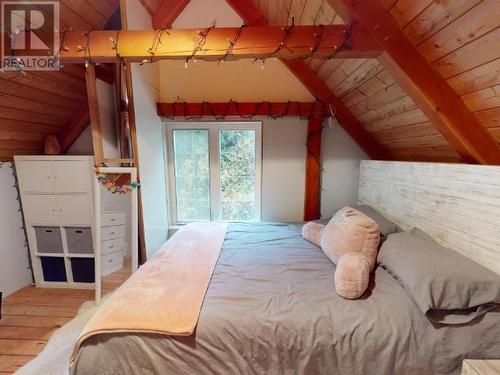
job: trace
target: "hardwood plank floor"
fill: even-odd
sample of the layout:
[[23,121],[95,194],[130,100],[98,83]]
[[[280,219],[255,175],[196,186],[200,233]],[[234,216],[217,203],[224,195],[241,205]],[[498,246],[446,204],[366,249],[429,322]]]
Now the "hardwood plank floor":
[[[94,289],[61,289],[39,288],[27,286],[5,298],[2,305],[2,318],[0,322],[0,375],[11,374],[35,357],[43,349],[53,332],[73,318],[77,313],[83,302],[94,299]],[[130,275],[130,265],[125,268],[103,278],[102,287],[103,295],[117,289]]]

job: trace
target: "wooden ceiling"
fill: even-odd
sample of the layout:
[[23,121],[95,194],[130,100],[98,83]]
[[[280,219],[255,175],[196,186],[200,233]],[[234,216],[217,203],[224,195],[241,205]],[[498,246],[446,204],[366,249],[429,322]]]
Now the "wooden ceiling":
[[[45,137],[50,134],[59,135],[73,123],[81,117],[81,109],[87,107],[86,93],[85,74],[83,66],[77,65],[66,65],[60,71],[54,72],[35,71],[15,72],[6,71],[0,74],[0,160],[10,160],[14,154],[43,154]],[[103,29],[105,25],[118,8],[119,0],[60,0],[61,30],[98,30]]]
[[[444,77],[483,126],[500,142],[500,3],[496,0],[378,0],[397,22],[408,38],[439,74]],[[460,161],[460,157],[438,131],[433,124],[376,59],[325,60],[312,59],[307,63],[379,143],[390,150],[391,157],[396,160],[447,161]],[[296,25],[343,23],[341,18],[330,5],[329,0],[252,0],[270,24],[291,24],[293,18]]]
[[[500,143],[500,49],[498,45],[500,38],[500,1],[493,0],[379,0],[417,50],[448,83],[486,130]],[[389,150],[390,157],[395,160],[440,161],[462,161],[460,156],[441,134],[436,127],[377,59],[337,59],[327,60],[312,58],[306,64],[328,87],[379,144]],[[84,78],[83,71],[67,66],[61,73],[30,72],[23,76],[18,73],[4,73],[0,78],[0,158],[6,158],[15,153],[40,153],[44,135],[59,131],[69,124],[81,106],[85,104]],[[331,6],[331,0],[251,0],[270,25],[290,25],[293,18],[295,25],[328,24],[345,23]],[[118,5],[118,0],[94,1],[61,0],[62,23],[75,29],[98,29],[103,27]],[[153,16],[175,3],[187,4],[186,0],[140,0]]]

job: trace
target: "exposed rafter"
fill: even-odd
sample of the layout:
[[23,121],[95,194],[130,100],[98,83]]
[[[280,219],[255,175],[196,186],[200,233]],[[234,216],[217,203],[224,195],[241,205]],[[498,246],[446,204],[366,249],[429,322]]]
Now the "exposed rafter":
[[67,124],[57,136],[61,149],[61,153],[65,154],[71,146],[77,139],[89,124],[90,122],[90,117],[88,105],[86,101],[81,108],[75,114],[71,119],[68,125]]
[[267,21],[258,8],[254,5],[252,1],[230,0],[225,0],[233,9],[244,21],[247,25],[256,26],[267,26],[268,22]]
[[95,66],[90,63],[86,70],[86,80],[87,88],[88,108],[90,120],[93,146],[95,161],[97,166],[100,166],[104,158],[104,155],[102,137],[101,122],[99,112],[99,107],[96,83]]
[[[287,60],[281,59],[290,70],[316,98],[334,107],[340,124],[359,146],[373,159],[387,159],[388,155],[387,150],[378,144],[371,135],[357,120],[349,111],[345,105],[337,99],[333,93],[323,81],[301,60]],[[226,0],[240,16],[246,24],[253,25],[253,22],[267,24],[267,21],[251,0]]]
[[325,83],[301,60],[283,60],[283,62],[290,70],[315,97],[323,102],[332,106],[335,110],[340,124],[357,144],[373,159],[383,160],[388,159],[388,154],[386,149],[376,142],[372,136],[359,122],[350,112],[346,106],[341,101],[337,99]]
[[420,54],[407,38],[392,16],[376,1],[328,0],[331,6],[340,14],[343,19],[361,24],[383,48],[385,52],[379,59],[400,86],[404,88],[410,96],[434,124],[443,136],[465,161],[474,163],[491,164],[500,164],[500,148],[493,138],[481,125],[444,78],[440,76]]
[[153,27],[156,29],[171,28],[172,24],[175,20],[185,8],[189,4],[190,0],[162,0],[160,4],[152,16]]
[[[296,26],[290,32],[285,45],[279,48],[283,44],[284,31],[281,27],[271,26],[262,26],[241,28],[215,28],[208,31],[202,44],[197,46],[196,41],[200,39],[200,29],[173,29],[163,32],[156,30],[132,30],[114,31],[93,31],[87,34],[80,32],[66,32],[61,58],[62,63],[81,63],[85,62],[102,63],[113,63],[123,59],[129,62],[140,62],[144,60],[177,59],[192,58],[195,50],[196,58],[210,60],[252,58],[267,58],[271,56],[281,58],[296,58],[310,55],[312,47],[316,57],[327,57],[333,54],[337,57],[349,58],[366,57],[376,57],[382,52],[379,46],[363,28],[357,26],[351,29],[348,25],[330,25],[323,28],[321,40],[317,40],[318,28],[313,26]],[[349,47],[341,50],[336,48],[344,43],[346,30],[351,33]],[[229,40],[233,40],[238,35],[237,42],[231,50]]]

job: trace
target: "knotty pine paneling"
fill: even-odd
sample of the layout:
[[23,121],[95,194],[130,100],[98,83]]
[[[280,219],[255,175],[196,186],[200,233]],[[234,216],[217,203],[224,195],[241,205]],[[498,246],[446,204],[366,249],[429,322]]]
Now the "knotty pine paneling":
[[415,14],[415,7],[421,7],[425,2],[413,2],[418,4],[409,4],[408,0],[399,0],[390,8],[390,12],[403,28],[404,32],[426,60],[444,77],[480,122],[496,139],[500,144],[500,137],[495,129],[500,126],[498,118],[500,105],[500,50],[498,41],[500,40],[500,2],[496,0],[433,0],[427,5],[407,23],[401,21],[402,15]]
[[483,166],[459,164],[415,163],[371,161],[361,161],[358,203],[371,205],[406,230],[416,227],[424,231],[442,245],[452,249],[468,257],[499,274],[500,273],[500,166]]
[[[75,114],[84,105],[86,98],[85,69],[80,65],[66,65],[60,71],[50,72],[39,71],[13,72],[5,72],[0,75],[0,160],[11,160],[14,154],[38,154],[43,153],[43,141],[48,134],[57,134],[68,125]],[[98,2],[90,0],[61,0],[61,30],[101,30],[119,6],[119,0],[102,0]]]

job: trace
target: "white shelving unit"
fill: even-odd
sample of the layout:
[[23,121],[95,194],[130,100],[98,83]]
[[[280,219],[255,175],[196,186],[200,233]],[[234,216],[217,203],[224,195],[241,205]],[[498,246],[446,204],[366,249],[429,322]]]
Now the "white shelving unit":
[[15,162],[26,225],[36,286],[44,287],[79,288],[95,288],[95,277],[89,269],[95,267],[95,257],[92,242],[93,233],[95,233],[93,183],[94,176],[93,172],[94,158],[89,156],[15,156]]
[[93,241],[95,234],[94,189],[94,158],[87,156],[16,156],[15,161],[32,260],[36,286],[44,287],[95,288],[95,263],[100,261],[95,256]]
[[[14,156],[19,183],[21,197],[36,286],[43,287],[78,288],[94,288],[98,304],[101,299],[101,277],[123,268],[123,258],[130,246],[132,273],[138,268],[138,197],[136,188],[130,194],[130,234],[126,229],[129,218],[126,212],[113,211],[101,212],[101,199],[110,199],[101,197],[102,188],[95,177],[93,156]],[[129,174],[133,182],[137,180],[136,168],[123,167],[99,167],[101,173],[122,174]]]

